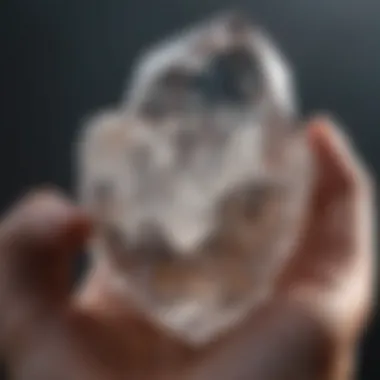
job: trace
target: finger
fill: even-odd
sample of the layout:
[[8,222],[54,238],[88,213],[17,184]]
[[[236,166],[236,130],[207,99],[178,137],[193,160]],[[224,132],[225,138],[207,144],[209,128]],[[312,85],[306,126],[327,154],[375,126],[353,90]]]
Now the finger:
[[313,267],[314,272],[319,270],[322,264],[333,276],[342,270],[357,264],[358,255],[365,260],[367,265],[372,261],[371,257],[373,250],[374,205],[369,175],[349,140],[331,120],[324,118],[317,118],[310,123],[309,130],[309,137],[316,164],[316,184],[307,228],[305,232],[305,238],[301,245],[299,255],[295,256],[293,261],[298,262],[298,271],[303,281],[307,274],[305,266]]
[[368,173],[347,136],[330,119],[318,118],[311,122],[308,132],[312,149],[315,155],[317,174],[313,205],[305,237],[290,266],[280,284],[281,291],[308,308],[324,325],[336,347],[330,356],[335,358],[336,364],[333,370],[338,378],[343,378],[355,367],[354,351],[370,312],[373,304],[374,282],[374,207],[371,180]]
[[329,119],[316,120],[311,127],[310,133],[315,143],[314,147],[322,166],[322,170],[326,173],[330,171],[330,181],[340,182],[351,190],[352,197],[351,201],[352,207],[352,213],[351,217],[352,223],[348,220],[342,220],[342,224],[346,225],[349,229],[351,225],[350,235],[355,237],[352,249],[360,255],[367,258],[368,262],[372,262],[374,249],[375,213],[374,187],[371,175],[359,156],[355,151],[347,136]]
[[[320,182],[323,186],[317,191],[324,192],[328,202],[324,204],[327,210],[318,210],[324,212],[324,219],[314,221],[322,226],[312,225],[311,227],[316,232],[315,240],[319,240],[321,248],[325,254],[320,254],[319,258],[341,266],[335,270],[335,277],[341,281],[346,289],[346,295],[354,301],[357,296],[357,305],[363,305],[371,301],[367,298],[373,294],[374,266],[374,248],[375,208],[373,196],[371,177],[349,139],[331,119],[325,118],[319,118],[310,124],[310,138],[319,163]],[[352,292],[348,292],[348,286],[352,287]],[[340,259],[334,263],[334,258]],[[314,246],[319,243],[313,241]]]
[[348,135],[344,133],[337,123],[327,116],[320,116],[315,118],[309,123],[308,130],[309,143],[313,152],[316,156],[319,176],[321,181],[326,183],[340,190],[345,189],[351,191],[370,191],[372,187],[371,178],[361,159],[357,154]]
[[345,247],[343,243],[341,248],[346,247],[347,268],[343,281],[346,288],[345,295],[351,299],[347,304],[356,303],[366,309],[372,302],[374,287],[374,276],[375,228],[375,205],[371,175],[359,156],[355,151],[347,136],[343,134],[341,129],[329,119],[321,119],[311,126],[311,133],[314,137],[315,147],[326,173],[330,167],[332,177],[330,181],[340,182],[344,185],[351,195],[343,206],[346,210],[347,219],[341,218],[340,225],[343,232],[340,237],[351,244]]
[[70,267],[74,252],[84,241],[90,229],[90,225],[86,217],[61,195],[56,192],[48,191],[42,191],[26,196],[4,219],[0,225],[0,271],[2,278],[2,295],[0,299],[3,309],[10,307],[9,303],[13,299],[18,302],[22,299],[35,299],[52,303],[60,302],[68,294],[70,283]]

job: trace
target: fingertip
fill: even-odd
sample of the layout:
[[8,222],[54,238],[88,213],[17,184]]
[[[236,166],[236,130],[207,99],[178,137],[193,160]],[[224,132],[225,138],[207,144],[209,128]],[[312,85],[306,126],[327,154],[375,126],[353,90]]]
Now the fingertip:
[[338,128],[337,126],[342,124],[337,122],[335,118],[330,115],[326,113],[316,114],[313,118],[311,118],[308,124],[308,137],[311,144],[313,148],[322,149],[328,151],[334,150],[333,146],[336,145],[337,141],[343,137],[339,134],[338,136]]
[[349,135],[345,133],[336,119],[326,114],[322,114],[315,117],[309,122],[307,131],[308,139],[311,149],[316,159],[317,170],[322,181],[331,188],[343,188],[350,190],[357,185],[361,170],[359,167],[359,159],[356,153]]
[[46,248],[73,248],[84,240],[91,230],[91,224],[90,220],[84,212],[72,204],[59,190],[49,187],[45,187],[40,189],[32,191],[23,197],[17,205],[13,207],[3,220],[0,230],[0,244],[11,241],[13,244],[13,248],[29,246],[29,247],[38,246]]
[[348,157],[348,156],[352,155],[352,141],[348,133],[344,130],[343,123],[335,116],[326,113],[317,115],[309,122],[309,138],[326,149],[335,150],[341,154]]

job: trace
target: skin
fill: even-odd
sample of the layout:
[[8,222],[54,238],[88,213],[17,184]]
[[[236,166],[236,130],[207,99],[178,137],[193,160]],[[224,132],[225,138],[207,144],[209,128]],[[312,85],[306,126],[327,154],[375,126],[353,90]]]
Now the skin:
[[318,117],[308,124],[308,140],[316,158],[318,174],[305,234],[293,260],[280,280],[275,297],[227,336],[197,351],[191,349],[155,329],[122,294],[109,287],[107,279],[112,275],[107,268],[89,273],[79,290],[72,290],[71,268],[76,252],[84,245],[91,232],[91,223],[83,212],[58,192],[49,190],[38,191],[26,197],[5,216],[0,227],[0,343],[12,378],[17,380],[74,379],[195,379],[278,380],[319,379],[347,380],[353,375],[355,350],[371,312],[373,292],[373,200],[371,180],[348,140],[328,118]]

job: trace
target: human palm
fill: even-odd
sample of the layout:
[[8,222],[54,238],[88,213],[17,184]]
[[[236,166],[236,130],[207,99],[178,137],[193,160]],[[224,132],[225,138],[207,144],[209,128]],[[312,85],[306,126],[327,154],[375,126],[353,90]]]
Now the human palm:
[[345,137],[327,119],[315,119],[307,128],[308,140],[316,158],[317,176],[312,204],[302,240],[293,259],[279,282],[275,296],[228,335],[202,349],[194,350],[161,331],[143,317],[121,291],[110,286],[111,269],[105,267],[89,272],[79,290],[71,290],[71,270],[76,251],[84,244],[91,231],[91,223],[81,211],[62,196],[53,191],[41,191],[27,197],[5,217],[0,228],[0,308],[0,343],[12,377],[17,380],[32,379],[95,379],[157,379],[174,380],[233,379],[292,380],[296,379],[345,380],[352,374],[356,346],[371,310],[373,283],[373,200],[370,180]]

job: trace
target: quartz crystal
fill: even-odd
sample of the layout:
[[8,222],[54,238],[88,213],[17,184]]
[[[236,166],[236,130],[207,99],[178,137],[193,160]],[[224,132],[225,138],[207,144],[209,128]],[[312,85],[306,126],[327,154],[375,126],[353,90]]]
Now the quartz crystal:
[[265,32],[240,14],[226,12],[148,48],[137,63],[124,98],[112,109],[102,111],[88,120],[79,139],[78,182],[81,200],[95,218],[96,229],[92,243],[93,265],[108,265],[114,272],[114,282],[125,289],[126,297],[132,295],[152,321],[169,333],[192,345],[202,345],[226,332],[271,297],[278,277],[290,258],[299,237],[310,185],[310,158],[298,115],[291,71],[285,59]]

